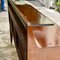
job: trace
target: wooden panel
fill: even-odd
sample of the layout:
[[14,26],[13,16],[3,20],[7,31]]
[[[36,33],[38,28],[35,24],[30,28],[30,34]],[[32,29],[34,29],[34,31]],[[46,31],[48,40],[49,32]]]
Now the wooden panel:
[[27,58],[26,53],[27,55],[26,51],[27,53],[27,36],[26,38],[27,34],[26,30],[24,26],[23,24],[22,26],[21,20],[20,22],[18,17],[11,6],[10,5],[9,11],[11,20],[10,18],[10,22],[13,22],[13,27],[14,31],[12,31],[14,35],[15,47],[16,45],[17,52],[20,60],[26,60]]
[[[60,47],[56,47],[58,46],[51,48],[38,48],[35,42],[34,37],[32,30],[34,28],[30,27],[28,29],[28,60],[60,60],[60,56],[59,58],[60,54]],[[35,30],[38,30],[36,28],[35,26]],[[42,30],[41,28],[40,30]],[[60,30],[59,31],[60,34]],[[56,35],[58,35],[57,33]],[[37,26],[37,28],[38,28],[38,27]],[[58,30],[57,31],[58,33]],[[39,37],[39,36],[38,35],[38,37]],[[60,41],[60,40],[59,39],[59,41]],[[60,29],[60,28],[58,27],[59,28]],[[59,36],[60,36],[60,35],[59,35]]]

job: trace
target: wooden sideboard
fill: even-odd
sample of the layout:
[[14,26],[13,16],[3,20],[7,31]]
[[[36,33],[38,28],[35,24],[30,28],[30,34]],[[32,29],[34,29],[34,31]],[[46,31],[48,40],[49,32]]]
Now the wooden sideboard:
[[[59,39],[60,33],[60,27],[54,23],[50,21],[49,22],[51,23],[46,22],[46,20],[48,21],[48,20],[47,18],[45,21],[45,16],[42,16],[42,14],[40,12],[30,5],[26,4],[22,5],[16,5],[12,0],[8,0],[8,7],[9,19],[10,29],[11,43],[12,45],[12,41],[13,39],[11,38],[14,38],[14,40],[16,48],[18,54],[19,60],[60,60],[59,55],[60,57],[60,49],[59,51],[60,47],[57,46],[60,46],[60,37]],[[46,48],[48,47],[54,47],[52,48]],[[42,20],[44,21],[41,21]]]

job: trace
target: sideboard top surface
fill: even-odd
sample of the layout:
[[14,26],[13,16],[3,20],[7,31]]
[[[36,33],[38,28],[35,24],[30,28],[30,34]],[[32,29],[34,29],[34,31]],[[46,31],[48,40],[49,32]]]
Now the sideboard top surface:
[[17,14],[23,23],[24,23],[28,26],[47,26],[54,25],[53,21],[52,21],[47,17],[43,14],[39,12],[39,11],[29,4],[22,2],[21,5],[14,2],[13,1],[13,4],[11,0],[9,0]]

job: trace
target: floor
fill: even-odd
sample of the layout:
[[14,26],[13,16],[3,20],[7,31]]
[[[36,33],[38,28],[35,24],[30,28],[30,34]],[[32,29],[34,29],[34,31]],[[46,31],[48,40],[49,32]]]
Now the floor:
[[12,44],[14,45],[11,45],[10,40],[9,25],[8,14],[7,6],[5,9],[7,10],[3,12],[0,12],[0,60],[18,60],[18,58],[16,50],[14,43]]

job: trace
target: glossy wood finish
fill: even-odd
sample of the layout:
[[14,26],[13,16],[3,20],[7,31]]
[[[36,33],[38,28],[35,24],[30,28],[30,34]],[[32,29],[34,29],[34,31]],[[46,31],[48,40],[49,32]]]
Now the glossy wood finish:
[[[35,42],[34,36],[32,32],[32,29],[34,29],[34,30],[41,30],[41,29],[36,29],[36,27],[33,28],[33,27],[30,27],[28,28],[28,60],[60,60],[60,57],[59,56],[60,56],[60,47],[58,47],[58,45],[60,46],[60,34],[56,33],[57,36],[59,37],[58,42],[55,40],[55,41],[57,44],[55,45],[55,47],[52,48],[47,48],[45,47],[46,46],[46,44],[45,45],[41,44],[41,41],[39,41],[41,45],[41,46],[37,47],[36,43]],[[40,36],[39,36],[39,33],[35,33],[38,34],[38,36],[36,35],[38,40],[39,39],[40,40]],[[60,33],[60,29],[57,29],[57,31]],[[45,39],[43,40],[42,43],[47,43],[44,41]],[[42,46],[46,48],[42,48],[42,49],[40,49],[41,47]],[[52,36],[50,37],[50,39],[53,39],[51,38]],[[52,32],[50,31],[50,33]],[[39,28],[37,27],[37,28]],[[56,36],[55,37],[56,38]],[[59,31],[58,30],[59,30]],[[59,44],[58,44],[59,43]],[[40,47],[40,48],[39,47]]]
[[31,23],[35,23],[35,24],[39,22],[40,21],[38,21],[40,17],[40,13],[35,9],[33,9],[33,7],[27,4],[23,5],[16,5],[19,10],[24,16],[26,19],[27,20]]
[[[40,13],[35,9],[31,6],[26,4],[24,5],[15,5],[14,2],[13,2],[10,0],[8,0],[9,15],[10,28],[11,38],[11,44],[12,42],[12,38],[13,36],[14,40],[17,51],[19,59],[20,60],[60,60],[59,55],[60,51],[56,49],[60,49],[60,47],[55,47],[58,46],[60,46],[60,37],[59,39],[60,33],[60,27],[55,24],[52,23],[54,22],[49,21],[51,22],[46,24],[44,19],[43,21],[45,22],[40,23],[39,21],[41,20],[41,15],[43,14]],[[56,48],[45,48],[47,47],[54,47]],[[41,48],[43,49],[40,49]]]
[[[51,26],[39,26],[35,27],[37,26],[31,27],[34,40],[38,48],[49,47],[51,47],[60,46],[60,39],[58,39],[58,36],[57,36],[60,31],[60,29],[57,28],[60,28],[60,27],[56,26],[58,25],[53,25]],[[58,33],[57,34],[57,32],[58,32]]]
[[[42,25],[46,24],[47,25],[52,24],[54,23],[42,14],[39,12],[37,11],[39,10],[37,10],[33,7],[30,5],[26,4],[22,5],[18,5],[16,4],[17,9],[19,12],[24,18],[27,22],[26,21],[27,25],[29,21],[30,25],[41,25],[42,23]],[[47,23],[44,23],[46,20],[50,22],[51,23],[45,22]]]

